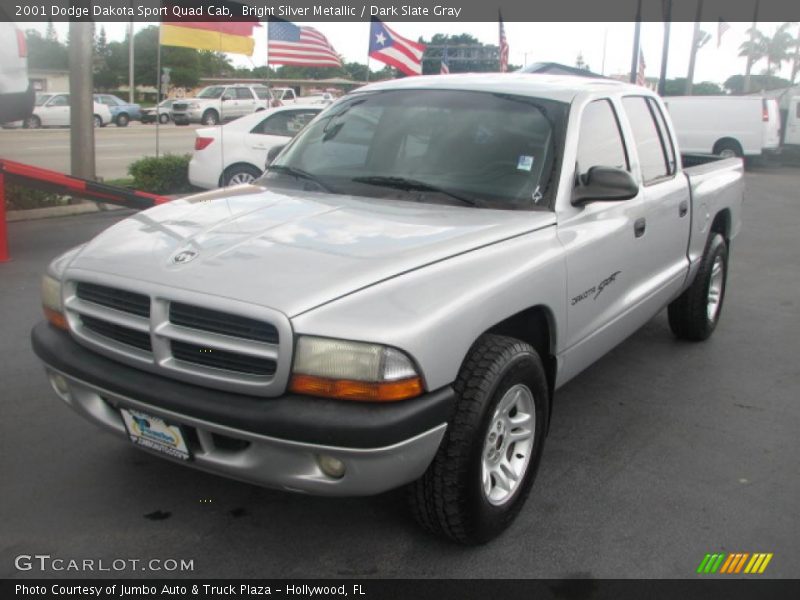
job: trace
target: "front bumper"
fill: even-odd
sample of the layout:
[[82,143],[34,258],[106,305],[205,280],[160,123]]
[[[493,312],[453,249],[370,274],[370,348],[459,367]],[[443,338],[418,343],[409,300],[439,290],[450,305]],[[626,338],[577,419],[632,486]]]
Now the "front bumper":
[[173,111],[171,114],[175,121],[200,123],[202,117],[203,111],[202,109],[187,109],[189,110],[178,112]]
[[[264,486],[330,496],[372,495],[395,488],[419,478],[433,459],[441,442],[454,400],[454,391],[449,387],[409,401],[381,405],[288,395],[275,398],[260,398],[212,390],[147,373],[110,360],[85,349],[67,334],[41,322],[32,332],[33,349],[45,365],[55,392],[83,417],[122,437],[128,437],[118,408],[124,407],[148,413],[183,427],[195,460],[187,464],[210,472]],[[334,479],[323,472],[318,462],[321,455],[336,457],[345,464],[345,475]]]

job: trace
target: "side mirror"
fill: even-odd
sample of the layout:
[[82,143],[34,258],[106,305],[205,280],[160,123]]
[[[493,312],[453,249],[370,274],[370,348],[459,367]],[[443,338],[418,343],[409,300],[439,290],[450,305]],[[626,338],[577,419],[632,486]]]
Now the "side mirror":
[[272,163],[274,159],[278,156],[285,146],[285,144],[282,145],[274,146],[269,149],[267,153],[266,168]]
[[628,171],[614,167],[595,166],[589,169],[585,177],[584,185],[579,186],[573,191],[572,205],[581,205],[589,202],[600,201],[614,201],[627,200],[633,198],[638,194],[639,186]]

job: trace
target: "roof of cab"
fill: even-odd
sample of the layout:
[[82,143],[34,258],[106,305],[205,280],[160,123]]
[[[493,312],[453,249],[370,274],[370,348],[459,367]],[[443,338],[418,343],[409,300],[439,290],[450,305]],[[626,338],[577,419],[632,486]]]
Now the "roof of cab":
[[483,91],[531,96],[566,102],[570,102],[579,94],[584,92],[635,91],[641,95],[646,88],[608,79],[596,79],[576,76],[537,74],[513,72],[515,73],[477,73],[446,75],[417,76],[374,83],[359,89],[372,91],[396,89],[441,89]]

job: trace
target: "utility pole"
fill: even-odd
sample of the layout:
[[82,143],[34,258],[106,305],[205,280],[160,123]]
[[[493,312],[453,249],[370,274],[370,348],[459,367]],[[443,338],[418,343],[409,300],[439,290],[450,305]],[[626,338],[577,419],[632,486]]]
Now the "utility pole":
[[671,26],[672,0],[662,0],[662,4],[664,20],[664,36],[662,48],[662,54],[660,74],[658,85],[658,91],[659,95],[664,96],[665,90],[666,76],[669,50]]
[[128,27],[129,57],[129,71],[128,75],[129,83],[129,103],[135,103],[134,76],[134,25],[133,21],[130,21]]
[[750,51],[748,52],[743,90],[745,94],[749,93],[751,88],[751,71],[753,64],[753,51],[755,42],[760,0],[756,0],[754,8],[754,12],[752,26],[750,32]]
[[640,34],[642,10],[642,0],[637,0],[637,7],[635,28],[630,75],[630,83],[635,84],[637,80],[638,65],[640,44]]
[[91,66],[93,62],[93,23],[89,21],[73,21],[69,24],[69,50],[70,118],[70,144],[71,172],[74,176],[90,180],[95,180],[95,156],[93,102],[93,71]]
[[700,41],[700,25],[702,17],[703,4],[704,0],[698,0],[693,33],[691,44],[690,58],[685,89],[685,95],[692,95],[693,87],[693,82],[696,60],[696,56]]

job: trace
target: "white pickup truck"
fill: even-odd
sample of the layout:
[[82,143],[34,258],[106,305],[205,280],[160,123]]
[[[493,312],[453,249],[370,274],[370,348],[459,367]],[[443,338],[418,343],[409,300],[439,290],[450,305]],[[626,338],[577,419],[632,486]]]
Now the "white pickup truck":
[[427,529],[463,543],[485,543],[505,529],[522,508],[538,468],[558,389],[666,307],[674,335],[686,340],[704,340],[717,328],[725,295],[730,245],[740,228],[743,185],[741,159],[682,158],[662,100],[644,88],[603,80],[523,74],[481,74],[407,78],[365,86],[322,112],[273,159],[264,176],[252,183],[184,198],[134,215],[53,261],[43,280],[44,321],[34,328],[31,340],[57,395],[81,415],[126,440],[176,462],[261,485],[321,495],[366,495],[406,486],[415,518]]

